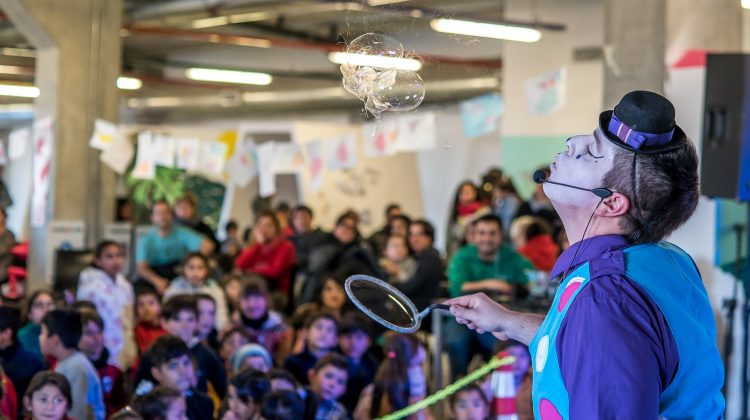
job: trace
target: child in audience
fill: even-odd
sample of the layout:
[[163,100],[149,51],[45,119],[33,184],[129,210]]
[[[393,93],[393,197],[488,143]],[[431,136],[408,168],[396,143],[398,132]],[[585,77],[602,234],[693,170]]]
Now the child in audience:
[[87,357],[77,350],[82,333],[81,313],[73,310],[53,310],[43,317],[39,339],[42,355],[54,357],[57,361],[55,372],[62,374],[68,381],[71,387],[73,399],[70,414],[76,419],[95,419],[100,420],[105,418],[106,410],[103,400],[102,386],[97,372]]
[[304,385],[308,385],[308,372],[316,363],[319,359],[329,353],[335,348],[338,338],[338,321],[333,315],[323,312],[318,312],[310,318],[306,326],[307,330],[306,344],[304,350],[287,358],[284,363],[284,368],[294,375],[298,382]]
[[259,418],[262,404],[264,397],[270,392],[271,388],[270,382],[263,372],[251,368],[247,368],[234,375],[230,380],[228,388],[228,405],[231,412],[240,420],[255,420]]
[[[206,394],[194,388],[193,384],[196,378],[190,350],[183,340],[173,335],[167,334],[156,340],[147,353],[148,358],[151,364],[150,372],[155,381],[161,386],[171,388],[178,391],[175,398],[184,397],[185,401],[187,417],[194,419],[204,420],[213,418],[214,403]],[[139,411],[146,418],[150,418],[147,414]]]
[[231,358],[235,351],[244,345],[249,343],[249,339],[243,328],[239,327],[235,327],[225,332],[221,340],[219,355],[224,362],[225,368],[228,374],[231,374],[233,370],[231,360]]
[[254,343],[249,343],[239,348],[231,357],[232,367],[232,371],[236,373],[240,372],[247,368],[251,368],[266,373],[274,366],[269,352],[261,345]]
[[37,356],[40,361],[44,361],[39,345],[39,336],[41,329],[41,320],[48,312],[55,309],[56,304],[51,291],[45,290],[37,290],[27,298],[22,316],[22,322],[24,325],[18,332],[17,338],[19,342],[24,348]]
[[[153,420],[185,420],[189,418],[197,418],[188,416],[188,409],[184,396],[177,390],[172,388],[159,386],[146,394],[137,397],[133,403],[135,411],[144,419]],[[201,420],[207,420],[213,417],[205,417]]]
[[276,363],[281,363],[288,354],[291,345],[292,333],[289,327],[285,324],[281,315],[270,309],[270,299],[266,287],[259,281],[248,281],[243,288],[240,303],[240,309],[236,316],[236,324],[243,327],[251,341],[260,344],[270,351]]
[[378,366],[378,362],[368,351],[372,343],[369,319],[359,313],[351,312],[345,315],[338,343],[342,354],[346,357],[348,364],[348,380],[346,393],[341,399],[342,404],[351,412],[353,412],[359,399],[360,394],[365,387],[373,382]]
[[348,413],[345,407],[337,401],[342,396],[346,390],[347,382],[347,360],[342,356],[335,353],[331,353],[321,358],[308,373],[310,385],[310,389],[317,398],[318,402],[318,406],[317,413],[315,417],[316,420],[343,420],[348,418]]
[[227,377],[222,363],[214,353],[200,342],[195,335],[197,327],[197,305],[194,297],[187,295],[178,295],[168,300],[163,306],[163,322],[165,330],[169,333],[182,339],[188,347],[197,364],[197,389],[203,392],[208,392],[208,383],[210,383],[219,399],[225,398]]
[[289,390],[282,390],[269,393],[264,399],[262,403],[261,416],[263,420],[279,420],[300,419],[304,419],[305,406],[303,401],[296,392]]
[[135,328],[135,337],[139,354],[143,354],[157,338],[167,333],[161,326],[161,313],[162,309],[158,293],[154,287],[147,283],[142,283],[135,288],[136,300],[136,308],[137,324]]
[[479,386],[475,384],[469,384],[450,397],[450,405],[454,420],[487,420],[490,413],[490,408],[489,401],[487,397]]
[[[425,376],[422,367],[426,355],[425,350],[413,334],[400,334],[388,331],[383,337],[383,353],[385,357],[379,367],[375,377],[374,383],[364,389],[354,412],[354,420],[376,418],[404,408],[423,399],[426,395],[426,390]],[[425,412],[417,412],[416,417],[424,416]]]
[[59,420],[68,419],[66,413],[72,407],[71,387],[67,379],[61,374],[49,371],[43,371],[36,374],[32,379],[23,397],[23,403],[29,419],[34,420]]
[[123,246],[113,241],[106,240],[99,243],[95,250],[95,259],[93,265],[84,269],[79,276],[77,291],[77,300],[93,302],[104,323],[104,330],[103,335],[104,345],[109,351],[109,363],[124,369],[134,361],[136,354],[135,340],[133,335],[134,331],[133,307],[135,298],[132,285],[121,272],[124,263],[125,253]]
[[380,260],[380,263],[385,272],[388,273],[388,282],[392,284],[402,283],[412,277],[416,271],[416,262],[414,258],[410,256],[409,248],[406,236],[398,235],[390,235],[387,241],[383,256]]
[[220,344],[218,338],[218,331],[216,327],[216,323],[217,307],[216,302],[213,296],[206,294],[200,293],[195,295],[198,312],[198,326],[196,332],[198,339],[215,353],[218,354],[220,350]]
[[3,305],[0,308],[0,363],[4,368],[5,373],[13,384],[16,395],[23,396],[30,381],[35,374],[40,371],[45,369],[43,362],[39,356],[24,348],[16,339],[20,324],[20,314],[18,309]]
[[552,269],[560,253],[560,248],[555,242],[552,236],[552,227],[542,218],[530,216],[521,216],[511,223],[510,234],[514,246],[520,254],[529,260],[537,270],[543,271],[549,273]]
[[80,351],[86,355],[95,367],[99,375],[102,385],[104,402],[106,407],[107,417],[126,406],[128,399],[127,395],[125,391],[124,380],[122,372],[118,367],[108,363],[109,357],[109,349],[105,346],[103,337],[104,323],[99,314],[90,310],[81,310],[81,317],[83,330],[79,344]]
[[340,321],[348,303],[344,288],[344,279],[330,273],[323,276],[325,280],[320,290],[316,292],[315,302],[310,302],[299,306],[292,316],[292,324],[295,330],[292,353],[298,353],[303,351],[307,334],[307,330],[306,325],[310,317],[320,311],[324,311],[333,315]]
[[219,284],[213,279],[209,277],[209,266],[206,258],[201,253],[189,253],[185,258],[182,265],[182,275],[174,279],[164,293],[163,299],[166,301],[173,296],[180,294],[196,295],[197,294],[205,294],[210,296],[214,299],[215,307],[215,326],[219,331],[225,326],[228,316],[226,299],[223,291]]

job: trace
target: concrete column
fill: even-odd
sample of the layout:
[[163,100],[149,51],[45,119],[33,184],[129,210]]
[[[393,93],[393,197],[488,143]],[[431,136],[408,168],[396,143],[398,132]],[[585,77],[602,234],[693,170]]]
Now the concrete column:
[[648,90],[662,93],[666,70],[664,63],[667,27],[666,14],[666,0],[606,0],[604,13],[605,43],[604,103],[605,109],[612,109],[626,92],[637,89]]
[[[35,103],[37,120],[49,116],[55,120],[55,141],[47,220],[84,220],[86,228],[86,245],[92,247],[99,238],[102,226],[113,218],[115,179],[114,173],[100,164],[97,151],[89,148],[88,143],[96,117],[116,122],[118,96],[116,81],[121,65],[121,48],[120,31],[122,16],[122,0],[2,0],[0,7],[37,50],[36,83],[41,92]],[[51,268],[46,266],[48,229],[44,227],[30,229],[29,289],[34,289],[47,286],[44,281]]]

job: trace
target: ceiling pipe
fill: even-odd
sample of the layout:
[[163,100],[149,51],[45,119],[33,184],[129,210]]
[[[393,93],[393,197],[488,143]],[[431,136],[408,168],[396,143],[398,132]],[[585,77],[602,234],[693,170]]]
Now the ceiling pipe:
[[[126,28],[131,34],[135,34],[192,40],[213,43],[261,48],[281,48],[311,50],[316,50],[327,53],[344,51],[344,44],[310,42],[279,38],[235,35],[195,30],[138,26]],[[477,67],[496,70],[502,68],[502,60],[498,59],[490,60],[483,60],[461,59],[451,57],[430,55],[418,55],[419,59],[425,63],[436,64],[444,64]]]

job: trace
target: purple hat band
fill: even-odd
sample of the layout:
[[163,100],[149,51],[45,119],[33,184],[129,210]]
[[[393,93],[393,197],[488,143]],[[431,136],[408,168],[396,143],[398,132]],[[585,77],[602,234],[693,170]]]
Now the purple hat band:
[[621,121],[613,114],[608,126],[608,131],[613,134],[627,145],[635,149],[640,149],[643,147],[652,147],[665,145],[671,141],[675,130],[674,128],[668,132],[656,134],[638,131],[631,128]]

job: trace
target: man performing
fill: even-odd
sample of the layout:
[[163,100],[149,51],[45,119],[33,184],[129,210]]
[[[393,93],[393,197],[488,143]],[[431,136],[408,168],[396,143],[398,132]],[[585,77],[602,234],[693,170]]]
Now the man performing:
[[720,391],[725,376],[716,343],[714,316],[697,267],[689,255],[674,245],[661,241],[691,217],[699,200],[698,158],[693,143],[675,123],[674,106],[665,98],[653,92],[637,91],[627,93],[613,111],[602,112],[594,134],[571,137],[566,142],[567,150],[557,154],[548,174],[534,174],[560,215],[572,246],[559,257],[551,274],[562,282],[546,317],[507,310],[481,293],[447,300],[458,322],[480,332],[490,332],[500,339],[512,338],[529,345],[533,363],[533,402],[536,419],[723,419],[724,401]]

